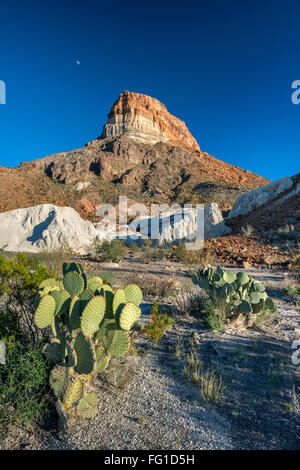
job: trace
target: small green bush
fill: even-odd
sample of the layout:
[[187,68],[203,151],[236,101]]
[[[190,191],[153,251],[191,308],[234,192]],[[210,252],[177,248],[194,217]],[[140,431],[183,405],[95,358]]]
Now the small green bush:
[[111,262],[118,263],[126,254],[128,250],[128,249],[125,245],[122,240],[117,240],[116,238],[115,240],[109,241],[103,241],[102,244],[96,247],[96,254],[101,257],[103,261],[107,262]]
[[190,250],[186,249],[185,245],[181,244],[179,247],[173,246],[171,253],[171,257],[172,261],[174,261],[188,265],[198,264],[204,266],[208,264],[212,260],[213,255],[210,249]]
[[166,249],[161,248],[157,247],[147,246],[143,248],[144,257],[145,261],[150,262],[148,261],[153,261],[155,262],[164,260],[168,257],[169,253],[170,252]]
[[48,380],[50,369],[50,365],[43,355],[41,347],[32,347],[27,349],[13,337],[6,338],[2,338],[6,345],[6,365],[0,365],[0,431],[3,432],[10,423],[26,425],[32,425],[41,421],[47,412],[47,407],[49,403],[50,397],[48,393]]
[[2,304],[2,308],[0,312],[0,336],[15,335],[17,340],[25,339],[36,342],[39,337],[38,331],[33,321],[34,307],[34,302],[40,283],[49,276],[48,269],[35,261],[33,258],[28,258],[19,253],[15,258],[10,259],[0,256],[0,296]]
[[216,330],[222,329],[224,328],[224,324],[223,320],[215,315],[210,314],[205,317],[205,325],[206,325],[208,329],[215,331]]
[[142,328],[141,332],[143,336],[150,338],[153,343],[157,343],[164,335],[167,329],[171,326],[173,322],[172,318],[165,314],[159,313],[159,304],[155,301],[152,306],[149,323]]
[[299,292],[299,290],[295,285],[291,284],[287,284],[283,290],[282,291],[283,295],[284,295],[288,297],[296,297]]

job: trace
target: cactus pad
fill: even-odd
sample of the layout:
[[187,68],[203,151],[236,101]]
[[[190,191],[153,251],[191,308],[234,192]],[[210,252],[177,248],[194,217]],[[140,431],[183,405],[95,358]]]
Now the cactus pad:
[[66,350],[68,358],[68,362],[67,363],[68,367],[75,367],[77,363],[77,358],[73,343],[67,342],[66,345]]
[[103,290],[106,303],[105,317],[107,318],[114,319],[113,307],[113,303],[114,295],[112,291],[107,290],[105,291],[104,292]]
[[81,418],[86,419],[90,419],[95,415],[97,411],[96,404],[96,396],[92,393],[88,393],[80,400],[76,408],[77,415]]
[[126,303],[126,295],[124,290],[122,289],[117,289],[115,292],[113,300],[113,313],[118,319],[118,315],[119,315],[121,310],[124,306]]
[[69,293],[63,290],[64,291],[53,291],[49,294],[54,298],[56,306],[55,311],[55,315],[62,315],[65,311],[69,309],[70,304],[71,300]]
[[61,362],[64,360],[65,356],[66,343],[64,339],[58,339],[54,338],[53,340],[44,347],[44,353],[48,358],[51,361],[55,363]]
[[240,273],[237,273],[236,278],[237,282],[241,285],[245,285],[246,284],[250,281],[250,277],[246,274],[242,272],[238,272]]
[[55,366],[52,370],[50,374],[49,381],[51,387],[54,393],[57,398],[61,398],[63,395],[66,389],[68,384],[69,370],[67,367],[63,366]]
[[71,296],[72,297],[76,295],[80,295],[83,292],[84,288],[84,281],[81,275],[79,274],[75,271],[70,271],[64,276],[63,283],[65,289]]
[[67,264],[69,263],[63,263],[63,273],[64,277],[68,272],[78,272],[76,273],[81,274],[85,271],[84,270],[81,264],[77,263],[73,263]]
[[81,302],[78,296],[74,296],[71,301],[69,311],[69,322],[72,329],[76,329],[80,327],[80,323],[81,311],[82,311],[81,306]]
[[143,295],[141,290],[137,285],[133,284],[128,284],[124,289],[125,294],[126,298],[126,302],[131,302],[138,306],[139,306],[142,300]]
[[50,279],[46,279],[40,284],[39,289],[42,290],[47,287],[58,288],[59,290],[63,289],[63,285],[62,282],[53,278],[48,278]]
[[236,279],[236,275],[233,273],[229,271],[225,271],[223,275],[223,280],[227,283],[232,284]]
[[256,292],[260,292],[261,293],[265,291],[265,289],[263,285],[258,281],[254,281],[256,282],[253,282],[253,288]]
[[102,343],[103,339],[107,332],[107,327],[112,324],[115,324],[115,320],[111,318],[108,318],[105,316],[100,324],[99,328],[97,332],[97,339],[99,343]]
[[110,355],[105,353],[105,351],[103,347],[98,347],[96,350],[96,355],[97,363],[95,371],[96,376],[98,374],[107,368],[108,365],[110,360]]
[[243,301],[239,306],[239,310],[241,313],[248,314],[252,312],[252,308],[250,303],[246,301]]
[[123,355],[129,350],[130,342],[128,333],[123,329],[119,328],[115,325],[109,325],[107,328],[107,332],[105,340],[105,346],[107,351],[110,355],[118,357]]
[[34,318],[35,323],[37,327],[42,329],[47,327],[51,325],[54,319],[55,310],[56,308],[56,304],[54,298],[50,295],[46,294],[41,298],[35,313]]
[[83,310],[91,299],[94,297],[94,293],[89,289],[85,289],[80,295],[79,298],[81,302],[81,309]]
[[74,370],[79,374],[88,374],[92,373],[95,367],[96,363],[95,353],[92,344],[82,333],[78,333],[75,340],[74,344],[74,348],[76,353],[77,359],[77,364]]
[[65,395],[64,404],[65,404],[67,408],[71,407],[74,403],[80,399],[82,393],[83,385],[80,379],[75,377],[71,382],[69,382]]
[[104,297],[100,296],[95,296],[97,297],[92,298],[86,306],[82,314],[81,321],[81,327],[82,333],[86,336],[90,336],[96,332],[99,329],[99,325],[103,318],[105,313],[106,303]]
[[120,327],[124,330],[125,330],[129,331],[133,324],[139,319],[141,315],[141,311],[139,307],[134,304],[130,302],[129,302],[125,304],[120,313],[119,320]]
[[96,276],[89,278],[87,281],[87,288],[91,290],[91,291],[95,293],[96,291],[100,289],[103,284],[103,280],[99,277],[97,276]]

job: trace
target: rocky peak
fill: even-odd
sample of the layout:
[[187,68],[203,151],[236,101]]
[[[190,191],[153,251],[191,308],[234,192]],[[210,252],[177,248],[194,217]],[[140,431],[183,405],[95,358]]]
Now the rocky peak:
[[141,142],[153,144],[160,142],[164,142],[172,145],[186,148],[191,151],[200,151],[199,145],[191,134],[183,121],[169,113],[164,104],[152,97],[142,94],[124,91],[113,105],[108,116],[108,122],[104,126],[101,138],[108,138],[120,136],[124,134],[133,139]]

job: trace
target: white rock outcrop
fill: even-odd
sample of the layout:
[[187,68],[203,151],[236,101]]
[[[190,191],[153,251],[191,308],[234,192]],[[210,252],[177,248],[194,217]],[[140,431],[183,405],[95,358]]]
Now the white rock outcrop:
[[291,188],[294,184],[292,178],[288,177],[285,177],[278,180],[272,182],[262,187],[239,196],[236,200],[227,218],[232,218],[236,217],[240,215],[245,215],[251,212],[260,206],[270,201],[271,201],[281,193]]
[[37,206],[0,213],[0,247],[7,251],[33,252],[50,251],[55,251],[63,249],[68,249],[83,254],[87,252],[97,237],[97,233],[92,223],[88,221],[83,220],[80,216],[73,208],[67,207],[59,207],[49,204],[44,204]]
[[188,208],[183,212],[181,209],[176,211],[166,213],[156,217],[142,217],[137,220],[128,225],[132,233],[137,230],[137,236],[147,236],[152,239],[157,241],[160,246],[178,241],[187,242],[193,242],[197,232],[197,238],[204,240],[221,236],[230,233],[231,229],[226,225],[221,212],[216,203],[208,205],[204,210],[199,208],[198,212],[195,208]]

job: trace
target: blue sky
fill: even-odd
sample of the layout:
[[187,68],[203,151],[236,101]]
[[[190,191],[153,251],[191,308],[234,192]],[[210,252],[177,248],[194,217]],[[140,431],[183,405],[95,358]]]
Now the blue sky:
[[12,167],[24,161],[80,147],[100,134],[110,108],[121,92],[127,90],[148,94],[161,100],[171,113],[184,120],[202,149],[221,159],[272,179],[299,172],[300,140],[300,105],[292,105],[292,81],[300,79],[300,0],[263,0],[259,1],[207,0],[178,2],[165,0],[148,2],[114,0],[114,2],[86,0],[53,1],[12,0],[1,6],[0,29],[0,80],[5,81],[7,89],[7,103],[0,106],[0,165]]

